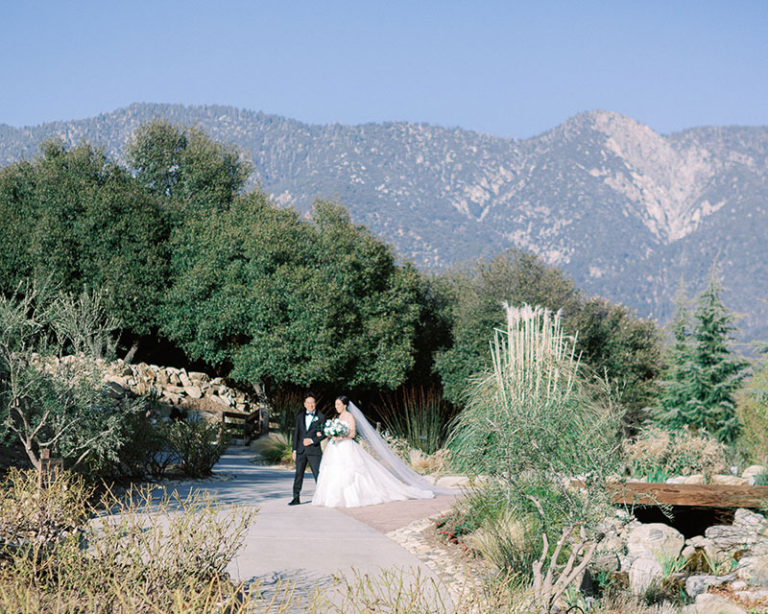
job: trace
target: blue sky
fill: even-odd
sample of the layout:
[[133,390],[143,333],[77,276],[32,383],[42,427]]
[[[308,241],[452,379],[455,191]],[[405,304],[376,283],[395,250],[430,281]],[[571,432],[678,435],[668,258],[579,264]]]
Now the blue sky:
[[455,126],[507,137],[524,138],[541,133],[583,110],[602,109],[624,113],[662,133],[703,125],[768,125],[768,0],[628,1],[407,1],[242,1],[138,0],[118,2],[5,0],[0,15],[0,122],[18,127],[50,121],[84,118],[138,102],[229,105],[281,115],[312,123],[358,123],[400,120]]

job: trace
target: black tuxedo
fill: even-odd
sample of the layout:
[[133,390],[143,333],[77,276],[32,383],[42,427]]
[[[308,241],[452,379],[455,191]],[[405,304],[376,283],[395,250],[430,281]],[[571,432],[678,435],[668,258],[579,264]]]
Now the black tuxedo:
[[[306,428],[305,411],[301,411],[297,416],[293,437],[293,449],[296,453],[296,471],[293,488],[294,499],[298,499],[301,491],[306,465],[309,464],[316,482],[319,475],[319,471],[322,454],[320,443],[324,437],[323,428],[326,418],[322,413],[316,410],[309,429]],[[312,439],[312,445],[305,446],[303,441],[306,437]]]

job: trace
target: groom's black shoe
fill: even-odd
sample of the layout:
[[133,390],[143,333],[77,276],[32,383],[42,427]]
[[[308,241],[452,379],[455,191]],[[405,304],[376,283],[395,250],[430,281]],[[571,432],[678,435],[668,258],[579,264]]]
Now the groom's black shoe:
[[289,503],[288,506],[298,505],[300,504],[300,500],[298,497],[294,497]]

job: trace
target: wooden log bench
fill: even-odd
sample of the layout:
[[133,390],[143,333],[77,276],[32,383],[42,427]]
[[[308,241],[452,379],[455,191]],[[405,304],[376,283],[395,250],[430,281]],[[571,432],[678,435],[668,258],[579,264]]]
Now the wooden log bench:
[[631,505],[666,505],[684,507],[738,508],[763,508],[768,502],[768,486],[703,484],[699,485],[685,484],[650,483],[631,482],[623,484],[614,484],[609,487],[613,492],[612,500],[616,503]]

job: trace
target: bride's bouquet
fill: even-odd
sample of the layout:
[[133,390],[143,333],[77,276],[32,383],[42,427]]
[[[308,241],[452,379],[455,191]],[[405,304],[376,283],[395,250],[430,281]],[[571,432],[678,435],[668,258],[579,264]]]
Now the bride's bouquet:
[[335,418],[325,422],[323,429],[324,432],[327,437],[345,437],[349,435],[349,427],[342,421],[337,418]]

